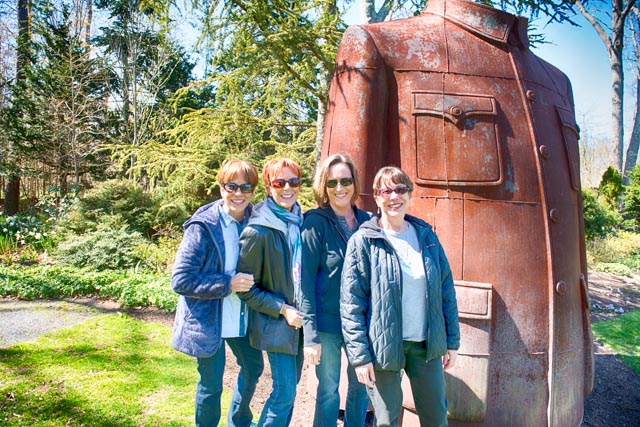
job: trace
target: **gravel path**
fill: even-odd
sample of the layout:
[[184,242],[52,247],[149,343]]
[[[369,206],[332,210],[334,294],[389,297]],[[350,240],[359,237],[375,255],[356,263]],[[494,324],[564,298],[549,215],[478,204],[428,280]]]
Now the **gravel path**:
[[34,340],[41,335],[66,327],[81,323],[91,317],[115,310],[110,307],[96,307],[93,299],[63,300],[44,300],[24,301],[9,299],[0,299],[0,348],[5,348],[22,342]]

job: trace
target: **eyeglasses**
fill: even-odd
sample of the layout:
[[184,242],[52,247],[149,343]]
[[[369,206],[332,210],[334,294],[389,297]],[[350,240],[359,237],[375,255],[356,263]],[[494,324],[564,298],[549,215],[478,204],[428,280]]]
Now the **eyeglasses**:
[[378,190],[377,194],[386,199],[391,198],[389,197],[393,194],[391,193],[396,193],[398,195],[403,195],[407,193],[412,191],[412,190],[409,186],[403,185],[399,185],[394,188],[386,188]]
[[353,185],[354,180],[352,179],[354,178],[342,178],[338,179],[331,179],[326,181],[326,187],[329,188],[336,188],[338,184],[338,183],[343,187],[347,187]]
[[282,179],[275,179],[271,181],[270,186],[274,188],[280,189],[285,187],[287,183],[288,184],[293,188],[298,187],[301,185],[301,179],[299,178],[292,178],[288,180]]
[[249,183],[239,184],[238,184],[234,182],[229,182],[222,184],[222,186],[227,192],[231,193],[235,193],[239,187],[241,193],[245,194],[252,193],[254,189],[253,185]]

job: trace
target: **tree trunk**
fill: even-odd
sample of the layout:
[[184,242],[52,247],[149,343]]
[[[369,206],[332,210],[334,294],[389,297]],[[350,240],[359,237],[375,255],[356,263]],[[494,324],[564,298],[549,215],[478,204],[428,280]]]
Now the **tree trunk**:
[[19,211],[20,189],[20,176],[12,176],[7,178],[4,189],[5,195],[5,200],[4,213],[9,216],[16,215]]
[[[17,0],[17,11],[18,27],[16,65],[16,81],[21,82],[25,80],[25,68],[27,67],[29,59],[30,29],[31,10],[29,0]],[[7,178],[5,189],[5,214],[10,215],[14,215],[19,212],[20,190],[20,176],[17,174],[13,174]],[[15,163],[20,162],[14,148],[14,153]],[[19,170],[18,166],[16,163],[16,170]]]
[[623,168],[624,142],[624,120],[623,107],[624,85],[623,57],[624,19],[619,12],[612,11],[612,42],[610,46],[609,53],[612,75],[612,143],[616,169],[622,174]]
[[623,53],[625,22],[627,16],[635,5],[636,0],[611,0],[611,25],[610,34],[590,12],[585,7],[586,1],[575,0],[575,5],[583,16],[595,29],[607,49],[612,73],[612,149],[615,160],[615,166],[622,176],[623,170],[624,140],[624,127],[623,106],[624,86]]

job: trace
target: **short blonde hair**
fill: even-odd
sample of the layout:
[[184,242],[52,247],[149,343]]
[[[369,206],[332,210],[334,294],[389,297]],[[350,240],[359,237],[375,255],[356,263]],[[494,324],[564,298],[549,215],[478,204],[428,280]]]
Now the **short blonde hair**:
[[217,176],[217,181],[220,186],[235,179],[236,177],[241,176],[255,188],[257,186],[259,178],[257,170],[254,165],[247,161],[234,158],[227,160],[219,170]]
[[286,158],[275,158],[266,162],[263,167],[262,172],[263,181],[266,187],[270,187],[270,184],[273,177],[280,173],[283,169],[288,168],[292,170],[296,174],[298,178],[302,178],[302,170],[300,166],[294,161]]
[[356,167],[355,164],[350,156],[342,154],[334,154],[327,158],[316,172],[313,184],[313,191],[316,202],[320,207],[326,207],[329,203],[328,194],[326,186],[327,178],[329,170],[332,166],[343,163],[347,165],[350,170],[353,180],[354,191],[351,200],[351,204],[354,205],[360,193],[360,185]]
[[404,171],[397,167],[393,166],[387,166],[379,169],[374,178],[373,183],[373,194],[377,195],[379,190],[382,188],[383,184],[403,184],[409,186],[410,192],[413,191],[413,183],[408,175]]

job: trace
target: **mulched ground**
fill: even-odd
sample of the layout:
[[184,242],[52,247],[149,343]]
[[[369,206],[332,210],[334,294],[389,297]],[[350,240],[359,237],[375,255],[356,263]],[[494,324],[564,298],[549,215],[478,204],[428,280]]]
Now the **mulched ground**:
[[[586,399],[583,426],[592,427],[610,426],[621,427],[640,427],[640,376],[636,374],[609,351],[596,342],[594,346],[595,362],[595,383],[593,392]],[[56,328],[80,323],[89,317],[101,313],[118,311],[119,307],[114,302],[88,299],[80,299],[61,301],[19,301],[8,299],[0,299],[0,348],[33,339]],[[640,274],[630,278],[609,274],[592,272],[589,277],[592,312],[592,322],[607,320],[631,310],[640,309]],[[299,387],[291,427],[309,427],[313,416],[314,400],[307,387],[308,375],[315,375],[312,369],[305,367]],[[147,321],[159,322],[171,328],[173,324],[173,314],[152,308],[126,310],[129,315]],[[266,362],[265,374],[258,387],[253,404],[259,412],[270,393],[270,373]],[[230,350],[227,354],[227,368],[225,376],[225,386],[231,390],[237,374],[237,367]]]

